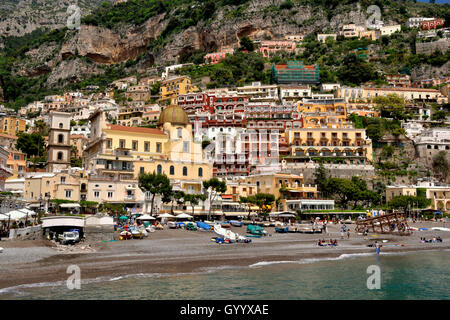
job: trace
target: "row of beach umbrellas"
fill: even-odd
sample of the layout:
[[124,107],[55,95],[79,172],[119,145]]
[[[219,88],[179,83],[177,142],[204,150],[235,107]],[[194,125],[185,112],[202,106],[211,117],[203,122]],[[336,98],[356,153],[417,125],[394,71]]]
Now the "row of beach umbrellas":
[[[192,216],[184,213],[180,214],[176,216],[166,213],[165,213],[157,216],[157,218],[177,218],[188,219],[193,218]],[[156,220],[156,218],[154,217],[147,214],[145,214],[136,218],[138,220]],[[123,220],[127,220],[130,218],[126,216],[122,216],[118,219]]]

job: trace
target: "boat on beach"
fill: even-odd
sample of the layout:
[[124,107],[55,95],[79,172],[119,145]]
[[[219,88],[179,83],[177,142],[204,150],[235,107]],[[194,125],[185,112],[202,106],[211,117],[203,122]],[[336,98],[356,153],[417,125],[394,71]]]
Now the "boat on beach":
[[248,234],[255,235],[264,236],[268,235],[268,232],[261,227],[262,226],[256,225],[251,224],[247,226],[247,230],[246,230]]
[[167,224],[167,226],[171,229],[176,229],[177,227],[177,223],[172,221],[169,221]]
[[280,233],[287,233],[289,232],[289,228],[288,226],[284,227],[278,226],[276,227],[275,228],[275,232]]
[[237,227],[241,227],[243,226],[243,222],[236,220],[232,220],[228,222],[231,224],[229,225]]

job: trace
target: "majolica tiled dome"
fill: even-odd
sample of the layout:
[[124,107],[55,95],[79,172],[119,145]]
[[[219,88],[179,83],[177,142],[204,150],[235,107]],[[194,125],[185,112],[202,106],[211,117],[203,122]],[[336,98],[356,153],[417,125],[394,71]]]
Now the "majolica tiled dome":
[[159,118],[158,125],[163,125],[168,122],[175,125],[185,125],[189,124],[189,119],[187,114],[180,106],[174,105],[175,106],[170,106],[165,108],[161,113]]

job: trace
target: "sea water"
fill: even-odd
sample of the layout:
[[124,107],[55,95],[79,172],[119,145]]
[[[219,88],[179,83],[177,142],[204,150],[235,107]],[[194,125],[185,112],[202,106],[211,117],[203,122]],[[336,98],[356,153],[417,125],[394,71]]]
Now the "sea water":
[[[164,274],[133,274],[117,277],[105,277],[93,279],[82,279],[80,289],[69,290],[65,281],[54,283],[45,283],[19,286],[0,290],[0,299],[63,299],[78,300],[101,299],[197,300],[224,299],[255,300],[260,299],[271,300],[316,299],[314,300],[357,299],[441,299],[446,300],[450,298],[450,250],[439,251],[398,253],[383,253],[379,256],[372,254],[344,254],[337,258],[319,259],[307,259],[280,261],[263,261],[244,267],[224,267],[199,270],[193,273],[168,275]],[[369,266],[378,266],[380,273],[380,289],[369,289],[367,283],[372,273],[368,271]]]

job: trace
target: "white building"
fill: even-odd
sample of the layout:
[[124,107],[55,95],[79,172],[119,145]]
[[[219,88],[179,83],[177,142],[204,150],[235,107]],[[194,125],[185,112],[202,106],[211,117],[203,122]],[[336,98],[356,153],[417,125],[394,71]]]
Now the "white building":
[[338,83],[325,83],[321,84],[321,91],[326,92],[337,90],[340,88],[340,84]]
[[434,18],[418,17],[412,17],[411,19],[410,17],[406,23],[406,26],[409,28],[417,28],[419,27],[421,22],[425,21],[429,21],[434,20]]

